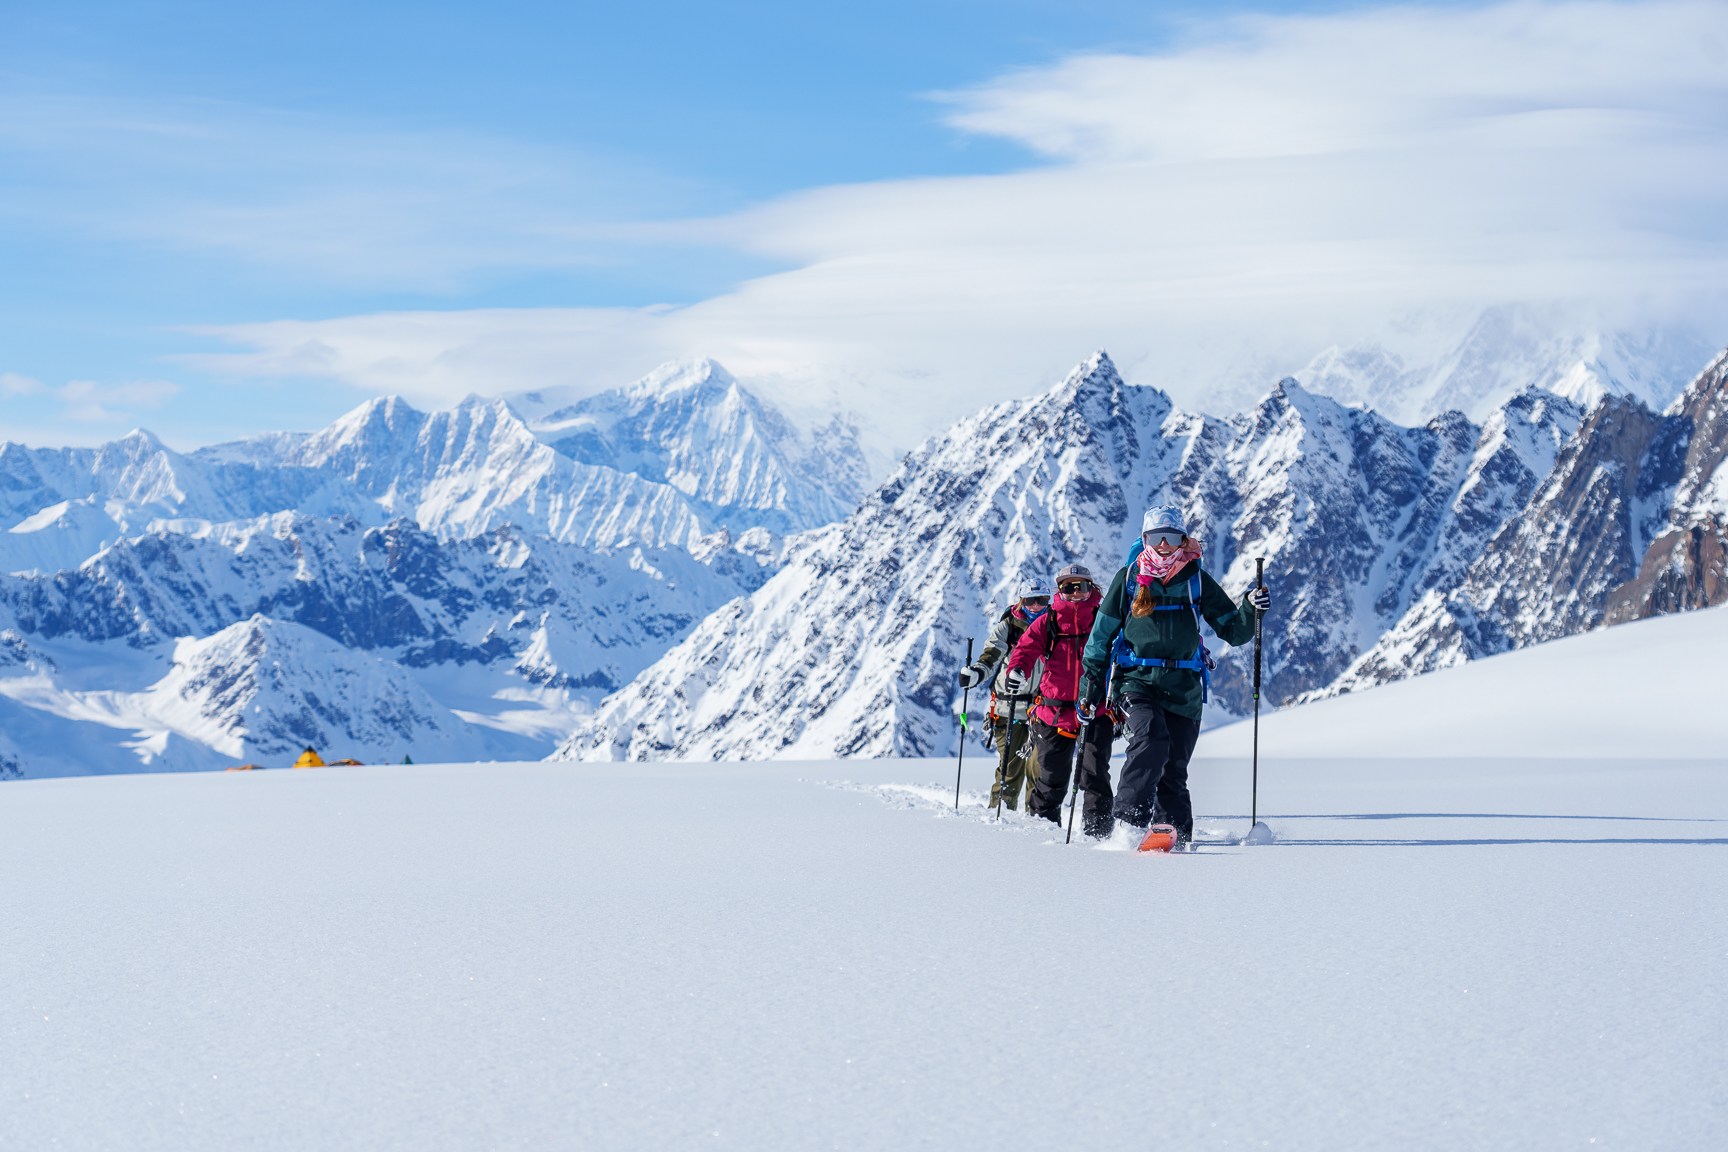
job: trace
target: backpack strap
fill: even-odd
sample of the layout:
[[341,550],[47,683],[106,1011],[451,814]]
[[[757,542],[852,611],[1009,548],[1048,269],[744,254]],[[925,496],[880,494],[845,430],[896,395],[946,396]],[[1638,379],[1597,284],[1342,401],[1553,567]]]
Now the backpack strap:
[[1216,664],[1205,644],[1201,630],[1202,619],[1198,604],[1202,588],[1201,571],[1198,567],[1187,583],[1188,601],[1186,605],[1178,604],[1155,606],[1154,611],[1189,609],[1194,617],[1199,644],[1194,657],[1180,660],[1157,657],[1142,657],[1135,654],[1125,639],[1126,612],[1124,616],[1124,628],[1117,634],[1112,650],[1112,664],[1128,667],[1141,667],[1172,668],[1199,672],[1202,678],[1202,704],[1209,700],[1210,672]]
[[1084,638],[1090,635],[1089,631],[1070,633],[1060,632],[1059,623],[1053,621],[1053,626],[1046,629],[1044,655],[1047,663],[1054,655],[1054,644],[1061,639],[1067,639]]

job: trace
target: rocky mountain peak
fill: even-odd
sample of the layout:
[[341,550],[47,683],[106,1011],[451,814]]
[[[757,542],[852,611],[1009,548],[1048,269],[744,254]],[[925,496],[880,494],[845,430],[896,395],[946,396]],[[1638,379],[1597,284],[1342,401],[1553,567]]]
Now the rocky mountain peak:
[[148,430],[141,428],[134,428],[122,436],[103,445],[99,452],[116,453],[132,458],[137,458],[167,451],[166,447],[160,439]]
[[393,395],[371,399],[356,407],[293,447],[298,462],[312,466],[337,466],[358,464],[361,456],[397,456],[404,443],[412,440],[425,424],[426,416],[399,397]]
[[717,398],[738,390],[738,381],[717,361],[707,356],[692,360],[667,362],[624,389],[628,396],[645,399],[663,399],[683,392],[693,392],[706,399]]
[[1639,491],[1645,519],[1655,519],[1651,510],[1664,509],[1660,524],[1646,534],[1649,543],[1642,555],[1635,578],[1615,592],[1603,616],[1611,623],[1728,602],[1728,354],[1726,350],[1687,386],[1651,438],[1644,454],[1647,479]]
[[1125,385],[1112,360],[1104,350],[1100,349],[1074,367],[1067,375],[1050,390],[1050,394],[1065,402],[1084,403],[1089,401],[1114,399]]
[[841,422],[811,434],[801,433],[778,409],[760,399],[712,359],[666,364],[630,386],[579,398],[533,420],[534,432],[561,455],[584,464],[612,469],[668,486],[691,501],[709,524],[741,530],[760,525],[776,532],[796,531],[835,520],[851,509],[861,495],[867,470],[855,429]]
[[183,459],[146,430],[136,429],[117,440],[105,443],[96,449],[90,471],[98,487],[112,497],[125,503],[150,507],[157,514],[172,514],[186,503],[197,485]]
[[1670,415],[1692,414],[1696,417],[1712,406],[1721,407],[1724,395],[1728,395],[1728,348],[1720,353],[1692,380],[1667,410]]
[[92,471],[99,476],[115,476],[136,475],[141,468],[171,468],[176,455],[151,433],[142,429],[135,429],[121,437],[98,446],[92,462]]

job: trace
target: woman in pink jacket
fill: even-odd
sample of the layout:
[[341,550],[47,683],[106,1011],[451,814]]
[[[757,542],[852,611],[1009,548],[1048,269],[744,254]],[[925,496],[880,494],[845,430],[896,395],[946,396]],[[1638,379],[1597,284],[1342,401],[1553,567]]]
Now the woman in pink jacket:
[[1108,765],[1113,739],[1113,725],[1106,716],[1089,725],[1081,722],[1077,712],[1084,648],[1102,598],[1090,570],[1076,563],[1063,569],[1056,577],[1057,594],[1052,600],[1050,610],[1033,622],[1015,646],[1008,668],[1027,676],[1042,659],[1044,668],[1030,722],[1031,734],[1036,747],[1040,773],[1028,806],[1033,814],[1061,823],[1061,806],[1067,793],[1076,745],[1080,745],[1079,785],[1085,793],[1084,828],[1088,836],[1103,837],[1111,833],[1113,799]]

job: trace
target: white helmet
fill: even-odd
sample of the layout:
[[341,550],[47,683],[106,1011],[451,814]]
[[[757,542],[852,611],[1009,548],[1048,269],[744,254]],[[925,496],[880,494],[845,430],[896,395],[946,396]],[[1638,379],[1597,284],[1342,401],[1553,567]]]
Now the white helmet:
[[1172,504],[1154,506],[1146,512],[1142,524],[1142,534],[1163,530],[1173,530],[1188,535],[1182,508]]
[[1041,597],[1048,599],[1050,595],[1049,587],[1043,580],[1036,576],[1026,576],[1021,579],[1016,587],[1016,599],[1022,601],[1030,598]]

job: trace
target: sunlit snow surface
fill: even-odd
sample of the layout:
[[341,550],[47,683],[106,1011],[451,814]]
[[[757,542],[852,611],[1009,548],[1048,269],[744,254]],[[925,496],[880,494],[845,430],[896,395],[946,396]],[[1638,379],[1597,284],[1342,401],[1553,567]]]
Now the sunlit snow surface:
[[[1472,662],[1419,677],[1262,716],[1261,748],[1296,756],[1398,757],[1421,756],[1552,756],[1626,759],[1728,755],[1728,674],[1728,609],[1728,605],[1636,621]],[[1201,747],[1211,755],[1250,755],[1252,726],[1240,722],[1208,732]]]
[[[1260,804],[1279,842],[1166,857],[1075,844],[1019,816],[994,826],[980,804],[987,766],[972,754],[959,815],[952,814],[952,762],[419,766],[21,781],[0,785],[1,1047],[5,1061],[0,1147],[169,1149],[722,1148],[1698,1148],[1727,1146],[1728,761],[1577,763],[1544,761],[1262,762]],[[1194,781],[1204,832],[1243,831],[1250,783],[1242,761],[1197,763]]]

